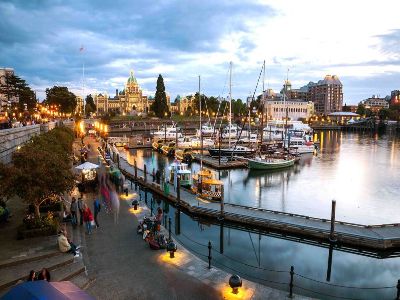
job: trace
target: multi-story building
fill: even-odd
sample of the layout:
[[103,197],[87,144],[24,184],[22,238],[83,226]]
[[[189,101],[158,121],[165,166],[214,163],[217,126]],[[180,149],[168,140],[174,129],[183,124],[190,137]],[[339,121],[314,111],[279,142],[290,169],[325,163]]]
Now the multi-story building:
[[324,79],[317,82],[318,83],[311,82],[305,86],[299,89],[305,94],[306,100],[311,101],[315,104],[315,112],[318,114],[322,114],[327,115],[333,112],[341,111],[343,104],[343,86],[337,75],[326,75]]
[[266,101],[266,111],[269,120],[274,119],[283,119],[287,116],[289,120],[309,119],[314,113],[314,103],[310,101],[306,101],[298,99],[289,99],[284,101],[280,98],[275,98]]
[[395,90],[391,92],[391,96],[390,103],[391,105],[395,105],[400,104],[400,90]]
[[374,95],[372,97],[362,101],[365,107],[366,108],[371,109],[371,111],[375,112],[375,113],[382,109],[386,109],[389,108],[389,102],[384,98],[380,98]]
[[12,103],[16,103],[20,102],[18,96],[11,95],[7,94],[6,89],[7,91],[7,80],[10,76],[14,75],[14,69],[10,68],[0,68],[0,111],[4,111],[11,106]]
[[116,91],[116,95],[112,98],[106,94],[98,94],[94,96],[94,101],[96,105],[96,114],[102,114],[114,111],[113,112],[125,114],[130,114],[134,112],[140,113],[144,113],[148,112],[149,107],[149,103],[147,97],[143,95],[142,91],[132,71],[128,79],[124,89],[120,92]]
[[193,112],[194,98],[195,100],[194,96],[190,95],[190,96],[181,97],[179,94],[176,99],[176,103],[178,104],[178,108],[179,114],[184,114]]

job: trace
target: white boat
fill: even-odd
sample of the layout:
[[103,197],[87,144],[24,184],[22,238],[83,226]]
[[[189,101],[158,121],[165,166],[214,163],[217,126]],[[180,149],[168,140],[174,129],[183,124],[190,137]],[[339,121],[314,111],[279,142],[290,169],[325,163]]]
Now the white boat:
[[180,176],[180,185],[183,186],[191,186],[192,182],[192,176],[191,172],[188,168],[188,164],[179,162],[175,160],[170,166],[169,168],[170,172],[169,181],[174,184],[175,187],[177,184],[177,176]]
[[224,128],[222,134],[222,138],[226,139],[228,138],[232,138],[236,139],[241,129],[240,127],[239,127],[235,124],[231,124],[229,127],[229,125]]
[[221,156],[247,156],[251,155],[255,153],[255,150],[244,146],[239,146],[237,145],[236,147],[224,148],[218,149],[220,148],[213,148],[208,149],[210,156],[214,157]]
[[181,132],[180,133],[180,128],[179,128],[174,125],[172,126],[168,126],[156,131],[152,133],[151,134],[154,139],[165,139],[169,140],[178,138],[183,138],[183,136]]
[[295,162],[295,158],[293,157],[281,158],[261,157],[257,157],[253,159],[248,159],[248,168],[252,169],[261,170],[273,170],[285,168],[293,166]]
[[249,138],[248,134],[243,137],[244,138],[239,139],[239,142],[247,144],[247,143],[254,144],[258,143],[260,141],[257,138],[257,134],[251,133]]
[[[203,136],[211,136],[214,134],[214,130],[215,131],[213,126],[207,123],[201,126],[201,132]],[[200,131],[198,128],[196,131],[196,134],[199,138],[200,136]]]
[[192,145],[192,141],[193,137],[185,136],[185,137],[178,139],[178,148],[182,149],[186,149],[194,147]]
[[[209,138],[203,138],[203,148],[206,148],[214,146],[214,140],[213,140]],[[201,146],[201,140],[198,138],[192,138],[191,141],[191,147],[194,148],[200,148]]]
[[[315,144],[311,141],[307,141],[303,138],[300,138],[293,137],[289,138],[291,139],[285,140],[285,147],[295,150],[295,152],[300,153],[298,154],[313,153],[316,149],[316,148]],[[289,141],[289,146],[288,144]]]

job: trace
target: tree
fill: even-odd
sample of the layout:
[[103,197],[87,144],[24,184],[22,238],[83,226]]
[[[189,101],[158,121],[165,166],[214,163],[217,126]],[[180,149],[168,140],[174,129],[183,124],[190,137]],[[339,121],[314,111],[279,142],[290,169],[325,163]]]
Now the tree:
[[154,111],[155,115],[160,118],[163,118],[167,116],[169,117],[170,115],[169,106],[168,108],[167,100],[163,78],[160,73],[157,80],[157,82],[155,98],[154,102],[151,107],[151,110]]
[[380,119],[380,120],[384,120],[388,119],[390,114],[390,110],[385,108],[383,108],[379,110],[378,115]]
[[360,116],[364,116],[366,114],[366,110],[364,104],[360,103],[359,103],[357,108],[356,113],[360,115]]
[[73,113],[75,110],[77,104],[76,97],[73,93],[69,91],[67,87],[63,87],[55,86],[54,87],[46,89],[46,98],[44,102],[45,104],[52,105],[60,105],[60,112],[65,113]]
[[6,183],[8,190],[6,196],[18,195],[25,202],[34,206],[35,210],[35,217],[40,218],[39,207],[45,200],[55,200],[65,192],[71,190],[74,184],[74,177],[71,168],[71,159],[72,145],[74,138],[73,131],[64,127],[58,127],[50,131],[34,138],[20,149],[13,154],[12,163],[12,167],[0,167],[0,175],[6,171],[10,172],[9,178]]
[[[25,110],[25,104],[27,105],[27,109],[31,111],[35,108],[37,101],[34,93],[28,85],[26,81],[15,75],[6,73],[4,80],[4,84],[0,84],[0,94],[4,94],[7,98],[9,104],[12,99],[18,99],[18,106],[20,110]],[[4,110],[8,109],[3,107],[3,111]]]
[[85,115],[87,116],[91,113],[97,112],[96,111],[96,106],[94,102],[93,98],[91,94],[88,94],[86,98]]

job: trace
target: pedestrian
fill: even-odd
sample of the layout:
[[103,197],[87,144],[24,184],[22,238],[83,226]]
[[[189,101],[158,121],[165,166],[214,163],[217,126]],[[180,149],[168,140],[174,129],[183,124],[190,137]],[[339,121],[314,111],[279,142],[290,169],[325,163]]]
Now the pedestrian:
[[40,272],[38,278],[38,280],[45,280],[49,282],[50,280],[50,273],[47,268],[43,268]]
[[64,230],[60,230],[59,233],[58,242],[59,250],[64,253],[72,253],[75,257],[79,257],[79,250],[80,246],[76,246],[70,241],[67,238],[66,232]]
[[97,228],[99,228],[98,217],[98,213],[99,213],[101,209],[101,205],[99,199],[100,195],[98,195],[95,200],[94,203],[94,220]]
[[114,215],[114,223],[117,224],[118,224],[119,211],[120,205],[118,193],[117,193],[114,185],[112,184],[110,184],[109,188],[110,192],[110,196],[112,208]]
[[83,225],[83,206],[84,204],[82,198],[78,198],[78,207],[80,214],[80,225]]
[[93,215],[90,209],[85,202],[83,205],[83,219],[85,223],[87,232],[87,234],[91,234],[92,232],[92,223],[94,220]]
[[78,205],[75,197],[72,197],[71,205],[70,206],[71,218],[71,222],[73,226],[76,226],[77,224],[77,215]]
[[27,281],[35,281],[36,279],[36,272],[33,270],[31,270],[28,277]]

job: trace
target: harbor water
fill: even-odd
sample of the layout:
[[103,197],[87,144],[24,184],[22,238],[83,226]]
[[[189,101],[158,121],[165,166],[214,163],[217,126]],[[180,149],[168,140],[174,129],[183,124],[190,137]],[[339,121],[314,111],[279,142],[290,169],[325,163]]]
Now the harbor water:
[[[364,224],[400,223],[400,160],[400,139],[394,135],[383,135],[327,131],[317,133],[316,138],[321,141],[317,154],[303,155],[299,164],[290,169],[272,172],[243,169],[215,171],[216,177],[224,181],[225,193],[224,202],[330,219],[331,200],[336,199],[336,220]],[[397,280],[400,279],[400,258],[395,254],[389,258],[376,258],[372,254],[350,249],[342,249],[295,240],[271,234],[259,233],[251,229],[230,228],[197,220],[180,213],[180,233],[176,238],[205,261],[208,254],[207,244],[210,240],[213,246],[212,254],[215,265],[231,273],[238,273],[248,279],[281,289],[287,290],[290,276],[289,271],[292,265],[295,269],[295,292],[323,299],[391,299],[395,297]],[[173,160],[150,150],[131,150],[126,153],[128,162],[132,163],[136,159],[138,167],[142,168],[145,163],[150,174],[153,169],[166,169]],[[167,206],[151,196],[148,201],[155,210],[158,205]],[[177,216],[173,207],[169,206],[169,212],[174,226]],[[199,164],[192,164],[191,168],[194,172],[199,169]]]

